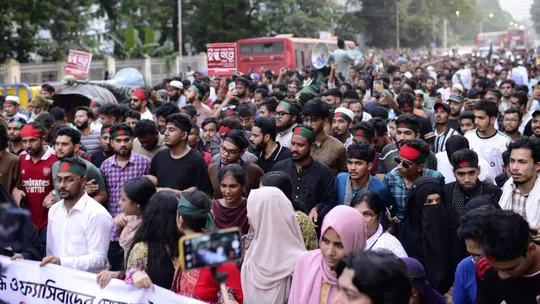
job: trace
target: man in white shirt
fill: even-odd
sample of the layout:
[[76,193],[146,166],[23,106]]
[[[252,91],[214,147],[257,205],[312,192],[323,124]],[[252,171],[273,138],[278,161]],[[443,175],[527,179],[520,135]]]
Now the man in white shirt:
[[138,111],[141,115],[141,119],[144,119],[153,120],[153,115],[147,106],[148,102],[146,93],[141,89],[140,88],[136,88],[133,93],[131,99],[130,105],[131,109]]
[[501,132],[497,131],[494,126],[498,113],[497,105],[493,102],[486,100],[481,100],[476,103],[474,107],[475,124],[476,129],[468,132],[464,135],[469,141],[470,148],[487,161],[491,169],[495,170],[496,175],[503,173],[503,168],[504,164],[502,158],[502,153],[507,150],[507,146],[511,141],[510,137]]
[[112,218],[106,209],[99,203],[93,199],[83,190],[87,180],[85,163],[77,158],[68,158],[61,161],[58,174],[54,181],[59,195],[63,199],[51,207],[48,214],[49,218],[47,233],[46,257],[42,260],[40,267],[50,263],[89,272],[97,273],[109,267],[107,256],[113,223]]

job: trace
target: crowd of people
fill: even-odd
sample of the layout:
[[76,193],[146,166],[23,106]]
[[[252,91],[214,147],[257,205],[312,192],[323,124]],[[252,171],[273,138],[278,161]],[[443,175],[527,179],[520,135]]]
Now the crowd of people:
[[[94,273],[102,289],[112,280],[123,280],[140,288],[159,286],[208,303],[285,303],[296,304],[339,303],[489,304],[540,303],[540,68],[530,52],[506,58],[479,58],[466,56],[413,58],[391,53],[367,57],[364,69],[334,61],[327,76],[316,71],[263,70],[259,73],[209,77],[195,72],[192,79],[171,78],[151,89],[137,88],[125,103],[103,104],[98,100],[78,108],[70,119],[62,107],[49,107],[56,88],[44,84],[41,94],[32,97],[30,115],[21,114],[18,96],[6,96],[3,108],[7,125],[0,124],[0,181],[20,207],[29,209],[34,227],[31,244],[22,252],[1,251],[15,259],[29,259]],[[210,268],[180,270],[179,239],[185,236],[238,226],[242,233],[242,259],[223,263],[216,268],[227,275],[224,293]]]

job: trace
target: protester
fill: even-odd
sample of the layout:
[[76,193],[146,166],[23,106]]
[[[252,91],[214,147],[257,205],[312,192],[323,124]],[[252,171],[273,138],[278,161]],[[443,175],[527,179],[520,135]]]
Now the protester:
[[202,123],[203,135],[202,139],[204,146],[206,152],[212,153],[212,145],[219,146],[220,142],[220,138],[217,136],[217,132],[219,125],[219,123],[217,119],[213,118],[208,118]]
[[114,155],[114,151],[112,147],[110,136],[110,130],[111,124],[103,124],[100,133],[99,141],[100,149],[90,154],[91,160],[94,165],[98,168],[100,168],[102,163],[108,158]]
[[386,213],[383,201],[377,193],[370,191],[363,191],[354,196],[350,206],[354,208],[362,214],[367,228],[367,238],[365,250],[382,251],[388,251],[393,253],[396,257],[403,258],[408,256],[405,250],[399,241],[389,233],[385,233],[381,224],[381,221]]
[[14,117],[9,119],[8,124],[9,146],[8,151],[15,155],[19,155],[24,152],[24,148],[22,142],[21,133],[22,127],[28,122],[23,118],[18,117]]
[[450,127],[448,118],[451,112],[450,107],[445,103],[438,103],[434,105],[435,117],[435,124],[436,126],[434,131],[435,139],[434,148],[434,153],[445,152],[446,142],[450,137],[455,135],[459,135],[458,131]]
[[91,125],[94,119],[94,115],[92,111],[87,107],[81,107],[77,108],[75,112],[75,117],[74,124],[81,133],[81,142],[86,149],[86,153],[92,153],[100,149],[99,140],[100,132],[96,130],[92,130]]
[[124,113],[123,118],[124,122],[133,129],[134,129],[137,123],[137,122],[141,120],[141,115],[138,111],[131,109]]
[[147,96],[146,92],[143,89],[139,88],[135,88],[131,97],[130,106],[130,108],[140,113],[140,119],[145,119],[152,120],[153,118],[152,112],[148,109],[148,103],[151,102]]
[[351,125],[354,117],[354,113],[350,110],[346,108],[340,107],[335,110],[332,122],[333,136],[337,139],[343,144],[346,149],[353,143],[353,137],[350,132]]
[[246,177],[243,168],[237,164],[230,164],[225,166],[220,170],[219,175],[220,190],[223,195],[223,199],[217,199],[212,201],[212,214],[213,214],[216,227],[221,229],[233,227],[239,227],[243,234],[248,233],[249,225],[247,215],[247,200],[242,195],[246,185]]
[[159,151],[167,149],[164,136],[160,134],[154,121],[146,119],[138,121],[133,129],[136,137],[133,142],[133,151],[149,158],[153,158]]
[[279,189],[272,187],[264,187],[260,189],[252,191],[247,202],[248,218],[253,225],[254,235],[249,247],[245,249],[241,272],[241,278],[243,295],[245,303],[286,303],[289,296],[290,286],[295,266],[300,256],[306,251],[303,238],[291,203]]
[[289,149],[283,146],[278,142],[276,140],[276,126],[275,121],[269,118],[257,118],[254,122],[251,132],[250,142],[252,150],[256,153],[258,158],[257,165],[267,174],[277,162],[291,158],[291,153]]
[[203,144],[201,140],[200,134],[201,130],[199,126],[195,123],[191,123],[191,127],[190,132],[188,136],[188,144],[191,149],[192,149],[202,157],[205,161],[208,166],[211,162],[212,156],[210,152],[206,152],[203,148]]
[[264,172],[256,164],[248,162],[244,162],[241,158],[243,154],[249,146],[249,143],[241,130],[232,130],[227,132],[224,139],[221,144],[220,151],[220,159],[219,163],[212,163],[208,168],[208,174],[213,188],[214,198],[219,199],[223,198],[223,194],[221,191],[218,177],[222,167],[231,164],[239,164],[245,172],[246,181],[245,186],[245,190],[248,194],[253,189],[258,188],[260,177],[264,175]]
[[208,173],[208,169],[205,160],[188,146],[188,137],[191,130],[191,123],[188,118],[180,114],[172,114],[167,118],[166,125],[166,131],[164,135],[164,141],[168,149],[157,152],[151,161],[150,174],[157,178],[157,186],[173,192],[179,197],[182,191],[198,189],[210,195],[213,193]]
[[303,110],[303,123],[313,128],[316,136],[315,141],[316,149],[310,154],[314,159],[319,161],[329,167],[333,171],[335,175],[340,172],[344,171],[346,167],[346,161],[347,157],[344,145],[338,140],[326,134],[323,128],[324,124],[326,123],[331,112],[329,107],[326,103],[319,99],[313,99],[305,104]]
[[373,161],[375,156],[375,149],[365,143],[353,143],[347,150],[348,161],[347,166],[348,173],[340,173],[337,177],[335,183],[335,192],[337,196],[337,205],[351,205],[352,199],[359,193],[364,190],[372,191],[376,193],[380,196],[382,201],[386,202],[387,206],[393,206],[393,199],[385,184],[375,177],[371,176],[369,173],[373,165]]
[[436,304],[446,304],[447,302],[441,294],[435,290],[427,279],[426,272],[424,268],[421,263],[417,260],[413,258],[406,257],[401,260],[407,265],[408,272],[413,281],[412,304],[421,304],[425,303]]
[[517,110],[513,108],[509,108],[504,112],[503,117],[503,130],[504,134],[510,137],[512,141],[522,136],[519,130],[521,124],[522,118],[522,114]]
[[10,194],[14,188],[20,184],[21,178],[21,174],[19,158],[18,156],[8,151],[9,142],[8,135],[5,125],[0,124],[0,184],[4,186],[4,187]]
[[171,103],[167,102],[169,103],[165,103],[157,108],[156,109],[153,116],[153,119],[157,126],[160,133],[164,134],[165,130],[165,126],[167,122],[167,118],[171,115],[173,114],[180,113],[180,109],[179,108],[176,104]]
[[261,177],[260,183],[260,187],[275,187],[281,190],[291,202],[295,211],[295,215],[301,230],[305,245],[307,250],[316,250],[319,246],[315,225],[305,212],[303,212],[301,206],[291,199],[293,190],[293,188],[290,177],[284,171],[272,171]]
[[463,111],[459,116],[459,129],[462,135],[463,134],[464,134],[475,129],[475,120],[474,113],[470,111]]
[[212,117],[212,110],[208,106],[203,103],[203,101],[206,91],[204,87],[199,83],[193,83],[186,91],[186,102],[191,105],[195,107],[196,111],[196,121],[197,125],[202,126],[203,122],[208,118]]
[[434,288],[442,294],[446,294],[452,285],[455,268],[455,258],[454,248],[456,240],[455,233],[458,224],[457,219],[451,208],[445,200],[443,189],[439,179],[429,176],[423,176],[414,181],[407,195],[406,203],[407,207],[405,215],[399,226],[399,239],[409,256],[421,261],[426,271],[428,281],[432,284]]
[[18,96],[11,95],[7,95],[5,99],[5,102],[3,106],[6,116],[8,120],[12,118],[21,118],[25,120],[26,122],[27,118],[24,114],[23,114],[19,112],[20,102],[20,100]]
[[511,210],[523,216],[534,229],[540,229],[540,180],[538,171],[540,170],[540,141],[533,139],[522,137],[510,143],[508,150],[510,154],[510,158],[509,167],[511,176],[502,188],[503,192],[499,203],[502,209],[507,210]]
[[363,215],[352,208],[348,206],[337,206],[330,211],[324,219],[322,225],[320,243],[320,250],[309,251],[300,256],[295,267],[288,303],[292,304],[299,303],[320,303],[321,300],[325,303],[331,303],[339,291],[335,270],[340,260],[350,253],[363,250],[366,242],[366,226]]
[[294,128],[293,135],[291,141],[291,159],[284,160],[275,164],[271,171],[283,171],[289,175],[293,184],[293,190],[292,199],[301,206],[303,211],[316,223],[336,204],[334,188],[334,174],[327,166],[312,158],[311,154],[315,147],[315,134],[312,127],[304,125],[300,125]]
[[[450,114],[448,120],[448,124],[449,128],[460,131],[465,134],[465,131],[461,130],[460,129],[459,120],[460,122],[460,116],[462,112],[464,100],[463,97],[455,94],[451,94],[447,100],[450,110]],[[473,121],[473,126],[474,124],[474,119]]]
[[276,137],[276,141],[286,148],[290,148],[293,130],[301,120],[301,108],[297,103],[284,100],[279,103],[275,111],[275,119],[278,133]]
[[40,265],[55,264],[84,271],[97,273],[108,267],[107,253],[109,248],[110,235],[113,224],[111,216],[103,206],[85,193],[84,187],[87,181],[86,172],[86,164],[78,158],[67,158],[60,161],[59,171],[54,181],[62,200],[52,206],[49,211],[50,223],[47,230],[47,255],[42,261]]
[[[126,265],[126,282],[133,281],[133,284],[139,288],[148,288],[155,284],[164,288],[171,288],[178,259],[178,244],[181,234],[176,225],[176,212],[178,204],[178,199],[175,194],[167,191],[163,191],[155,194],[151,197],[143,213],[143,219],[132,240],[133,246],[130,248]],[[151,280],[149,285],[146,276]]]
[[[124,124],[118,123],[111,126],[110,130],[112,145],[115,155],[105,160],[100,167],[101,174],[105,182],[109,196],[107,203],[106,202],[107,209],[114,219],[121,213],[121,208],[119,203],[121,196],[121,190],[124,183],[133,177],[147,175],[150,168],[150,159],[132,151],[133,141],[133,132],[131,128]],[[119,244],[119,236],[116,231],[116,227],[114,225],[111,235],[111,240],[108,256],[111,270],[116,271],[123,269],[124,255],[123,249]]]
[[360,303],[409,304],[412,295],[413,285],[405,264],[390,253],[369,251],[359,251],[348,256],[339,263],[337,270],[339,292],[335,298],[333,303],[346,304]]

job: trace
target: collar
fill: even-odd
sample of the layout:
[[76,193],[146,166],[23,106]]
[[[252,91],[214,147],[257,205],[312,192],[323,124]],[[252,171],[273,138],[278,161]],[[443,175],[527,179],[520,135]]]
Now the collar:
[[[308,164],[299,169],[303,171],[308,169],[312,167],[315,161],[313,158],[313,157],[310,156],[311,160]],[[296,172],[298,172],[298,168],[297,170],[296,166],[292,160],[291,161]]]
[[[276,141],[277,146],[276,146],[274,150],[268,159],[270,159],[275,162],[279,156],[282,151],[283,148],[280,143]],[[263,156],[265,155],[265,151],[261,151],[258,156],[259,158],[263,158],[264,160],[268,160]]]
[[[77,202],[73,207],[72,210],[83,211],[87,204],[89,199],[90,199],[90,196],[85,192],[83,195]],[[67,210],[63,199],[61,205],[63,209],[67,212]]]
[[[134,163],[134,156],[135,152],[132,151],[130,157],[127,162],[126,165],[126,166],[130,163]],[[120,167],[117,162],[116,154],[115,156],[114,154],[113,158],[114,156],[112,164],[113,166]]]
[[377,241],[382,235],[384,233],[382,225],[379,223],[376,231],[372,236],[367,239],[366,244],[366,250],[370,250],[374,246]]
[[[54,149],[51,147],[47,145],[47,148],[45,152],[41,158],[40,160],[46,160],[53,155],[54,155]],[[25,155],[25,160],[28,161],[31,159],[31,156],[25,152],[22,152],[22,155]]]

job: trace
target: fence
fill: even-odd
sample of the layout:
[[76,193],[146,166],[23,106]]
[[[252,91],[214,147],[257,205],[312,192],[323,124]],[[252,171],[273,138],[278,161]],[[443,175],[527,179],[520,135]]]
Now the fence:
[[[93,60],[91,64],[87,78],[89,80],[104,80],[106,70],[110,73],[109,77],[112,78],[116,72],[123,68],[131,67],[139,70],[146,80],[147,85],[155,85],[161,82],[165,78],[184,74],[188,67],[195,71],[206,71],[206,54],[202,53],[194,56],[183,57],[179,65],[179,58],[168,63],[164,58],[149,58],[118,60],[111,58],[107,58],[107,60]],[[46,82],[50,82],[61,81],[65,73],[65,62],[47,62],[45,63],[31,63],[17,64],[18,69],[15,69],[12,78],[14,79],[8,79],[8,69],[13,68],[6,65],[0,65],[0,84],[5,83],[22,82],[31,86],[40,85]]]

